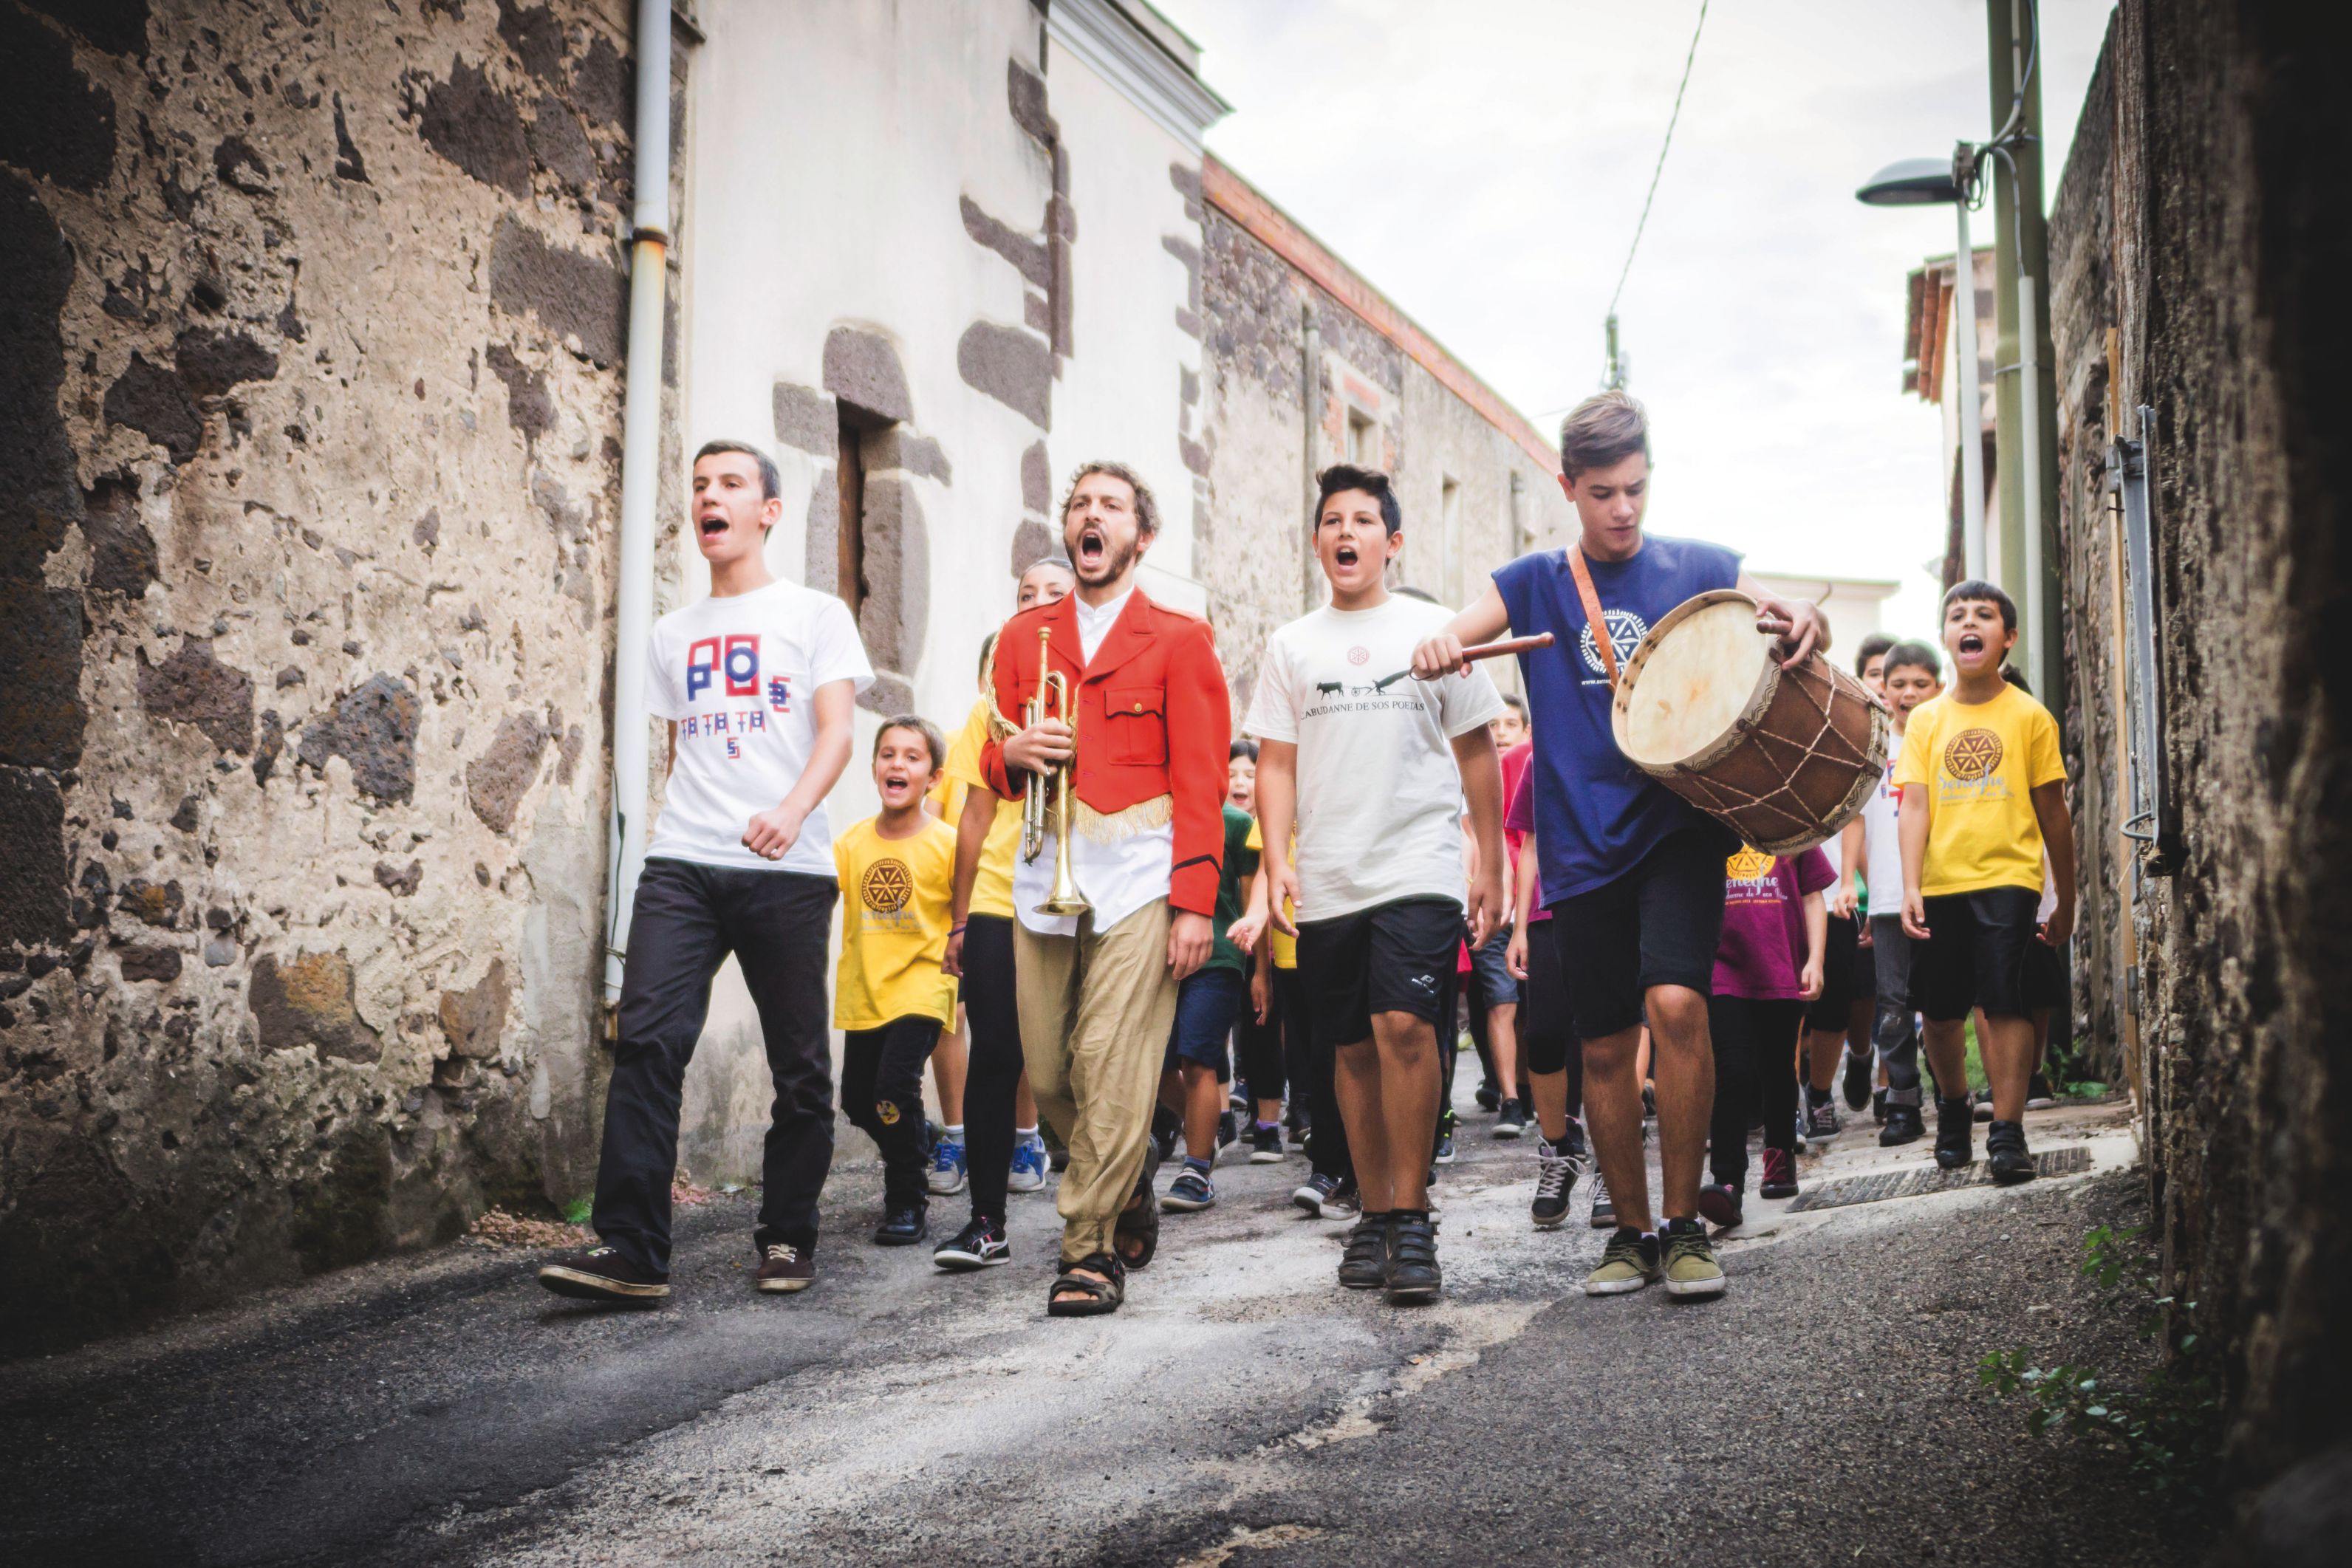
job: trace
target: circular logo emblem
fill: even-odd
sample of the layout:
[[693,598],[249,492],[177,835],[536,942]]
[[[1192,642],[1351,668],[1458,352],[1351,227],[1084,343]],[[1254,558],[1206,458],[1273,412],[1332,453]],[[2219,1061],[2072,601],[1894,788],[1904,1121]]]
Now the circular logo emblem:
[[1347,654],[1348,662],[1353,665],[1361,666],[1367,664],[1370,658],[1369,650],[1360,645],[1349,649]]
[[1746,846],[1727,859],[1727,875],[1730,880],[1749,881],[1760,879],[1770,870],[1774,857]]
[[877,913],[895,914],[904,909],[911,898],[912,880],[908,866],[900,860],[886,859],[873,862],[860,881],[860,896],[865,908]]
[[[1609,610],[1604,612],[1612,645],[1621,667],[1631,659],[1648,632],[1647,622],[1629,610]],[[1584,664],[1593,675],[1605,675],[1607,671],[1600,656],[1591,626],[1588,623],[1580,634],[1580,650]]]
[[1948,741],[1943,752],[1942,764],[1945,771],[1955,779],[1969,783],[1986,778],[1999,767],[2003,756],[2002,743],[1995,731],[1984,728],[1973,728],[1962,732]]
[[901,1113],[896,1103],[882,1100],[876,1104],[877,1118],[886,1125],[895,1125],[900,1120]]

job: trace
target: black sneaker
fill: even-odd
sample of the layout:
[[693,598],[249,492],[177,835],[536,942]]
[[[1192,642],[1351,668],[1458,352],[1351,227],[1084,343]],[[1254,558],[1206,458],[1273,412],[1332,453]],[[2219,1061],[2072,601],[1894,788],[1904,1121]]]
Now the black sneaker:
[[1973,1098],[1973,1121],[1990,1123],[1994,1117],[1994,1101],[1991,1090],[1988,1088],[1976,1092]]
[[2019,1122],[1995,1121],[1989,1131],[1987,1142],[1988,1164],[1992,1179],[1997,1185],[2009,1186],[2033,1179],[2039,1174],[2027,1147],[2023,1126]]
[[1935,1161],[1941,1168],[1955,1169],[1969,1166],[1973,1160],[1972,1108],[1969,1101],[1964,1097],[1937,1100],[1939,1124],[1935,1146]]
[[1492,1134],[1495,1138],[1515,1140],[1521,1138],[1527,1131],[1528,1119],[1525,1109],[1515,1097],[1501,1103]]
[[1574,1162],[1579,1175],[1591,1168],[1592,1163],[1585,1128],[1580,1118],[1571,1115],[1567,1117],[1563,1136],[1557,1147],[1563,1155]]
[[1482,1083],[1475,1092],[1474,1099],[1480,1109],[1491,1113],[1497,1111],[1502,1100],[1492,1083]]
[[1360,1216],[1347,1235],[1338,1272],[1339,1281],[1343,1288],[1361,1290],[1379,1289],[1385,1281],[1390,1217],[1382,1216]]
[[1219,1155],[1227,1146],[1238,1141],[1240,1135],[1238,1114],[1230,1108],[1220,1114],[1216,1137],[1216,1148]]
[[1530,1218],[1536,1228],[1546,1230],[1557,1229],[1563,1222],[1570,1207],[1570,1196],[1580,1167],[1557,1145],[1539,1138],[1538,1148],[1538,1169],[1535,1193],[1530,1207]]
[[1872,1099],[1871,1081],[1874,1052],[1855,1052],[1849,1048],[1844,1056],[1841,1086],[1846,1104],[1852,1111],[1860,1112]]
[[1696,1205],[1706,1220],[1720,1228],[1728,1229],[1739,1227],[1745,1218],[1742,1189],[1729,1182],[1718,1180],[1700,1186]]
[[1286,1153],[1281,1127],[1278,1124],[1254,1125],[1251,1141],[1250,1162],[1259,1164],[1279,1163],[1285,1158]]
[[1830,1095],[1822,1093],[1818,1100],[1812,1099],[1809,1088],[1806,1113],[1806,1129],[1809,1138],[1827,1140],[1837,1135],[1843,1125]]
[[1347,1218],[1358,1211],[1351,1190],[1338,1179],[1316,1173],[1292,1193],[1292,1202],[1314,1218],[1328,1219]]
[[871,1239],[877,1246],[905,1246],[919,1243],[928,1237],[926,1211],[919,1206],[904,1206],[889,1209],[873,1232]]
[[542,1265],[537,1273],[538,1281],[550,1291],[568,1299],[619,1302],[666,1299],[671,1291],[667,1277],[641,1268],[624,1258],[612,1246],[601,1245],[560,1256]]
[[2029,1110],[2048,1109],[2056,1106],[2056,1097],[2050,1081],[2043,1072],[2037,1071],[2031,1075],[2026,1106]]
[[1384,1285],[1386,1299],[1390,1305],[1433,1300],[1442,1291],[1442,1273],[1437,1256],[1434,1228],[1427,1214],[1409,1212],[1390,1217]]
[[797,1246],[782,1243],[772,1243],[761,1250],[761,1260],[754,1276],[755,1290],[770,1293],[791,1293],[804,1290],[814,1283],[815,1274],[813,1255]]
[[1883,1107],[1882,1119],[1884,1123],[1878,1140],[1881,1147],[1895,1147],[1916,1141],[1925,1135],[1924,1121],[1919,1106],[1906,1104],[1893,1104]]
[[1594,1230],[1615,1230],[1618,1227],[1613,1200],[1610,1196],[1604,1176],[1596,1169],[1594,1176],[1590,1226]]
[[942,1244],[934,1250],[934,1265],[945,1270],[965,1271],[1006,1264],[1010,1258],[1009,1243],[1001,1221],[975,1216],[953,1239]]
[[1449,1166],[1456,1161],[1456,1153],[1453,1128],[1449,1124],[1441,1130],[1436,1145],[1433,1160],[1434,1166]]

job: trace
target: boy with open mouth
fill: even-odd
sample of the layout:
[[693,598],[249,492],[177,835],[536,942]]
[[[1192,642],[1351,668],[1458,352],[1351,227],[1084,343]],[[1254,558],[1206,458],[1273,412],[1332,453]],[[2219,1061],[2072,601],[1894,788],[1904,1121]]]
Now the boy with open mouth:
[[839,599],[771,575],[762,550],[783,510],[774,463],[749,443],[714,440],[697,454],[692,469],[694,538],[710,570],[710,595],[659,619],[645,649],[646,708],[668,722],[668,779],[633,903],[592,1222],[601,1244],[550,1261],[538,1279],[558,1295],[610,1302],[655,1301],[668,1295],[671,1199],[684,1073],[704,1027],[713,975],[732,952],[758,1011],[775,1094],[764,1150],[755,1281],[761,1291],[797,1292],[814,1281],[819,1197],[833,1154],[834,1103],[824,971],[837,874],[823,801],[849,759],[854,699],[874,678],[851,614]]
[[873,1139],[884,1161],[884,1215],[871,1239],[879,1246],[912,1246],[927,1236],[927,1189],[921,1072],[956,1012],[956,982],[940,970],[950,926],[957,831],[925,810],[924,800],[935,780],[944,742],[930,721],[912,715],[888,718],[877,733],[871,767],[881,811],[846,829],[834,845],[843,902],[841,952],[836,974],[835,1027],[845,1031],[841,1095],[846,1119]]
[[[1362,1206],[1339,1266],[1341,1287],[1383,1290],[1391,1303],[1433,1300],[1443,1284],[1427,1194],[1432,1134],[1440,1109],[1442,1073],[1436,1029],[1451,1026],[1451,984],[1466,916],[1475,946],[1504,921],[1501,780],[1490,726],[1504,706],[1483,672],[1464,682],[1402,679],[1417,643],[1446,623],[1446,609],[1390,592],[1385,573],[1403,547],[1402,512],[1387,474],[1341,464],[1320,474],[1313,545],[1332,594],[1328,605],[1276,631],[1264,654],[1246,727],[1261,743],[1257,785],[1267,907],[1283,929],[1295,930],[1318,1057],[1329,1056]],[[1465,877],[1462,818],[1465,799],[1477,845],[1475,882]]]
[[[1989,582],[1969,580],[1948,590],[1943,601],[1943,643],[1954,673],[1949,691],[1911,713],[1895,781],[1901,789],[1902,930],[1913,942],[1914,987],[1926,1019],[1926,1048],[1938,1091],[1936,1162],[1948,1169],[1972,1163],[1972,1119],[1965,1073],[1965,1029],[1971,1007],[1982,1009],[1979,1052],[1995,1103],[1986,1151],[1992,1179],[2006,1186],[2035,1176],[2021,1124],[2036,1043],[2027,991],[2029,945],[2064,946],[2075,918],[2074,851],[2058,726],[2038,701],[2001,679],[2001,664],[2016,639],[2016,609],[2005,592]],[[2047,920],[2036,919],[2043,892],[2045,851],[2058,897]]]

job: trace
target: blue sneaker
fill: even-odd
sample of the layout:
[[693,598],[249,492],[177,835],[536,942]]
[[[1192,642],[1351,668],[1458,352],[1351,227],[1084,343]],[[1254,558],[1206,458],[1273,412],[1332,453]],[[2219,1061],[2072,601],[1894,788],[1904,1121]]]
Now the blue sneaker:
[[933,1145],[927,1178],[928,1190],[933,1195],[947,1196],[961,1192],[966,1186],[967,1175],[965,1146],[962,1141],[942,1135]]
[[1007,1185],[1009,1192],[1024,1193],[1042,1191],[1046,1185],[1049,1164],[1048,1151],[1041,1134],[1033,1133],[1024,1137],[1017,1137],[1010,1166]]
[[1190,1212],[1204,1209],[1214,1203],[1215,1196],[1213,1183],[1208,1176],[1188,1166],[1173,1182],[1169,1191],[1159,1199],[1161,1209],[1171,1212]]

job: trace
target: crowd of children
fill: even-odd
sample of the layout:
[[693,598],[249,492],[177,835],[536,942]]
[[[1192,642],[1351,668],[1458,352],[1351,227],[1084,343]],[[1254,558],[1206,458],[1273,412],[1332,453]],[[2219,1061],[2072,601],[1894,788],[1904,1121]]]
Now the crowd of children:
[[[1126,805],[1095,813],[1089,874],[1141,895],[1167,952],[1163,980],[1148,983],[1120,921],[1053,925],[1024,915],[1021,785],[1070,755],[1069,731],[1010,718],[994,635],[980,654],[981,692],[951,739],[919,715],[885,718],[871,744],[877,815],[828,833],[821,802],[846,759],[850,698],[872,678],[839,601],[768,578],[757,547],[779,508],[772,466],[751,447],[716,442],[695,463],[696,520],[713,593],[656,626],[646,674],[654,711],[672,720],[671,785],[638,891],[594,1220],[602,1242],[541,1270],[550,1290],[597,1300],[665,1295],[679,1086],[720,957],[738,955],[758,1006],[779,1092],[756,1242],[761,1290],[800,1291],[814,1280],[815,1195],[831,1155],[832,1096],[811,920],[841,903],[831,1022],[841,1033],[840,1111],[881,1155],[877,1246],[926,1241],[930,1200],[969,1191],[970,1220],[932,1252],[946,1270],[1006,1264],[1008,1196],[1045,1190],[1063,1157],[1064,1265],[1048,1301],[1056,1314],[1112,1311],[1159,1247],[1159,1218],[1212,1207],[1223,1148],[1266,1166],[1305,1156],[1295,1207],[1348,1225],[1337,1281],[1410,1302],[1443,1291],[1431,1182],[1454,1152],[1453,1059],[1464,1033],[1476,1048],[1492,1139],[1534,1138],[1530,1222],[1556,1230],[1590,1175],[1590,1223],[1611,1235],[1586,1291],[1714,1296],[1726,1287],[1709,1237],[1746,1221],[1751,1135],[1760,1132],[1760,1199],[1798,1195],[1797,1152],[1841,1133],[1837,1092],[1895,1148],[1927,1136],[1921,1058],[1934,1087],[1936,1163],[1969,1166],[1980,1115],[1992,1180],[2032,1177],[2022,1113],[2050,1098],[2042,1062],[2074,915],[2072,841],[2056,724],[2006,665],[2017,613],[1997,586],[1965,580],[1943,596],[1941,645],[1872,636],[1853,666],[1891,716],[1886,771],[1843,832],[1794,856],[1762,853],[1625,766],[1607,736],[1615,670],[1650,623],[1696,591],[1740,586],[1792,664],[1828,642],[1822,616],[1766,597],[1718,547],[1643,535],[1648,444],[1638,404],[1607,393],[1571,414],[1561,441],[1579,542],[1516,560],[1460,615],[1391,587],[1403,517],[1387,475],[1342,465],[1322,474],[1312,538],[1329,598],[1260,650],[1247,718],[1229,733],[1216,819]],[[1018,580],[1021,638],[1072,636],[1071,666],[1138,653],[1106,650],[1157,523],[1141,482],[1112,464],[1085,468],[1065,507],[1066,557],[1039,561]],[[1519,664],[1527,696],[1502,694],[1464,648],[1505,632],[1555,633]],[[1173,779],[1174,722],[1113,734]],[[1041,955],[1067,954],[1066,991],[1046,1016],[1031,984]],[[1096,985],[1165,984],[1150,1003],[1097,1008]],[[1147,1012],[1157,1033],[1148,1068],[1117,1034]],[[1043,1060],[1058,1151],[1050,1157],[1031,1077]],[[1023,1029],[1049,1015],[1068,1035],[1042,1057]],[[1108,1065],[1118,1055],[1118,1084],[1158,1082],[1152,1104],[1129,1106]],[[1988,1086],[1978,1103],[1966,1092],[1971,1029]],[[1209,860],[1214,885],[1181,874]]]

